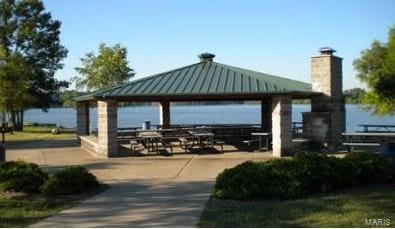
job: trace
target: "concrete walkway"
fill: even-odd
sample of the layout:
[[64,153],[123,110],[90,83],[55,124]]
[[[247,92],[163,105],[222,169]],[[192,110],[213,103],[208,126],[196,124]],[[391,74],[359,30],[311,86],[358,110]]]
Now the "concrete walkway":
[[76,207],[64,211],[58,215],[46,219],[33,226],[35,227],[122,227],[195,227],[205,203],[209,196],[212,188],[213,182],[209,181],[200,181],[180,182],[169,180],[134,180],[130,181],[124,181],[113,184],[111,189],[99,195],[87,200]]
[[7,160],[13,160],[19,158],[40,164],[44,168],[49,170],[62,168],[67,165],[83,165],[90,169],[101,181],[110,184],[110,189],[85,201],[73,208],[66,210],[55,216],[46,219],[37,223],[32,227],[195,227],[206,202],[211,194],[216,176],[226,168],[232,167],[247,160],[265,160],[271,158],[270,154],[264,153],[252,153],[238,152],[209,155],[176,155],[172,157],[155,156],[143,157],[133,157],[102,159],[96,158],[85,152],[78,147],[72,146],[71,147],[55,148],[11,149],[7,151]]

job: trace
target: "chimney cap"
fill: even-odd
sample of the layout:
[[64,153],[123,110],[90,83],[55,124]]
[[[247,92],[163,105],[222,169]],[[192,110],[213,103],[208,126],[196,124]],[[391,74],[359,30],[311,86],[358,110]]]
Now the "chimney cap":
[[213,60],[215,56],[215,54],[210,53],[206,52],[205,53],[201,53],[201,54],[197,56],[199,57],[201,62],[213,62]]
[[327,54],[332,55],[335,51],[336,53],[336,50],[330,47],[321,47],[319,50],[320,53],[323,54]]

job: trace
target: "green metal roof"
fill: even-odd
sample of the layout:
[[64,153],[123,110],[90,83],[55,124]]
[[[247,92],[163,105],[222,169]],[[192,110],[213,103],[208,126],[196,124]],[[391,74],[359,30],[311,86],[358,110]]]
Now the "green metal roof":
[[102,98],[125,98],[146,97],[153,96],[157,97],[176,96],[220,95],[268,94],[292,92],[311,92],[311,85],[306,83],[281,77],[227,65],[209,61],[202,60],[201,62],[148,77],[138,79],[128,83],[75,98],[78,101]]

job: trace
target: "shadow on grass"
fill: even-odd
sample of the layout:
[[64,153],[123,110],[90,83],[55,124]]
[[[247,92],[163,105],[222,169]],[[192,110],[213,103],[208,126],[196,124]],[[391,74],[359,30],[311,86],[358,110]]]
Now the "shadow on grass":
[[89,162],[82,164],[74,163],[76,164],[56,165],[41,165],[40,167],[44,170],[49,173],[52,173],[65,168],[69,166],[82,166],[86,168],[91,171],[97,170],[101,170],[116,169],[118,165],[120,165],[123,163],[114,161],[102,160],[104,161]]
[[364,220],[370,218],[381,219],[388,218],[392,220],[395,219],[395,201],[394,184],[387,185],[378,185],[354,188],[330,194],[312,196],[310,198],[294,200],[273,200],[251,201],[242,201],[222,200],[211,198],[207,204],[205,209],[200,219],[198,226],[203,227],[367,227]]
[[77,147],[80,145],[77,139],[66,139],[64,140],[48,140],[22,141],[24,142],[18,141],[10,141],[6,142],[6,149],[43,149],[58,148]]
[[103,184],[96,190],[92,190],[80,195],[54,196],[47,196],[39,194],[9,194],[0,193],[0,227],[25,227],[45,218],[53,215],[65,209],[73,207],[82,201],[98,194],[108,189],[108,185]]

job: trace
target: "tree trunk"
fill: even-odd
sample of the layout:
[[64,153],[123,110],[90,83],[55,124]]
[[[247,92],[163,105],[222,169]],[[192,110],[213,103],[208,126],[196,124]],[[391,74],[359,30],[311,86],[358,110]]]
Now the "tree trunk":
[[6,121],[6,113],[5,112],[1,112],[1,123],[5,123]]
[[24,111],[19,111],[11,110],[11,121],[13,122],[14,126],[14,130],[19,131],[23,131],[23,121]]
[[20,119],[21,127],[20,131],[23,131],[24,124],[23,126],[24,122],[24,110],[21,110],[20,113]]
[[17,119],[16,128],[14,128],[18,131],[23,131],[23,111],[20,110],[16,112]]
[[14,110],[10,110],[11,120],[12,124],[13,123],[15,129],[16,120],[15,110],[14,112]]

